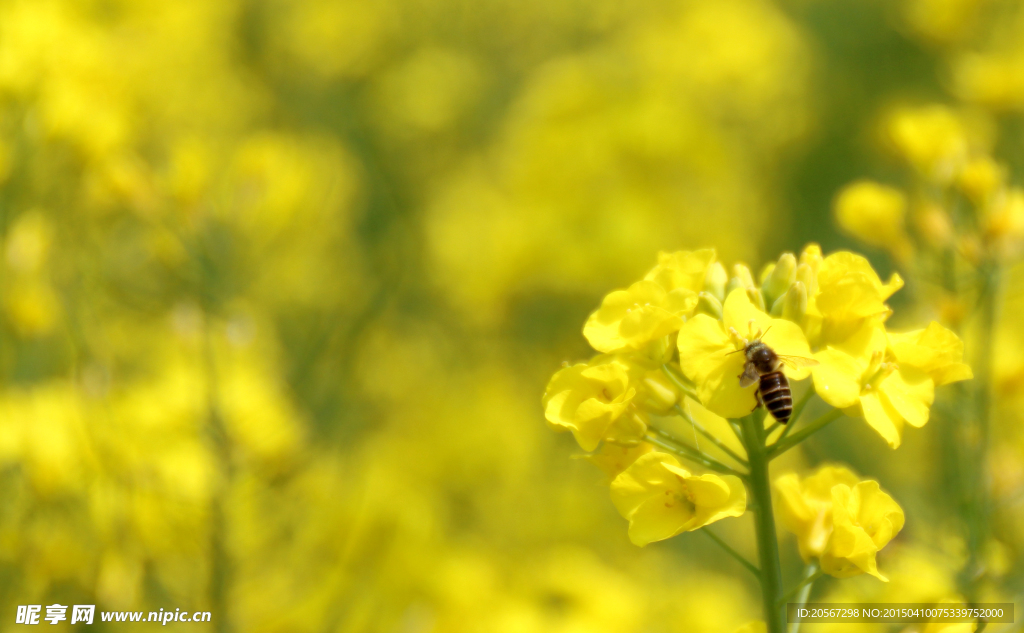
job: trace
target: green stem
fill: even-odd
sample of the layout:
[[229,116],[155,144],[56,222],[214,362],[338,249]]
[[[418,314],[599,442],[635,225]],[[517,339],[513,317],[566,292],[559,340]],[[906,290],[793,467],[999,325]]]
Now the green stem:
[[742,565],[757,577],[760,578],[760,570],[754,564],[749,561],[708,528],[704,527],[699,531],[704,533],[725,551]]
[[993,378],[993,351],[995,331],[997,324],[1000,277],[1000,269],[998,263],[992,262],[982,268],[982,293],[980,299],[980,312],[977,330],[978,342],[974,380],[976,429],[970,429],[970,418],[966,419],[960,443],[966,453],[969,470],[966,505],[968,512],[968,562],[965,568],[966,594],[969,600],[975,601],[978,591],[977,582],[984,574],[984,549],[988,539],[990,505],[986,468],[990,437]]
[[[790,599],[797,595],[796,604],[800,607],[806,604],[815,581],[824,574],[820,569],[817,559],[813,559],[806,566],[803,579],[783,598],[783,607],[785,608]],[[789,627],[789,633],[798,633],[800,625],[799,616],[798,614]]]
[[775,442],[776,445],[783,440],[792,430],[795,426],[814,393],[814,386],[809,386],[806,392],[796,404],[793,409],[790,419],[785,428]]
[[781,604],[782,588],[781,568],[769,478],[769,457],[765,441],[764,429],[760,417],[752,414],[741,419],[744,441],[750,465],[749,490],[754,502],[755,531],[759,555],[759,563],[764,615],[768,633],[785,633],[785,614]]
[[745,479],[746,475],[700,453],[693,448],[673,438],[650,426],[649,431],[645,436],[645,440],[658,447],[673,453],[680,457],[721,473],[733,475]]
[[784,453],[818,431],[837,419],[843,416],[842,410],[838,409],[835,409],[823,415],[789,437],[774,443],[767,451],[769,459],[773,459]]
[[699,401],[694,388],[686,379],[667,363],[663,363],[662,368],[667,376],[682,393],[694,400]]
[[720,449],[737,462],[745,466],[747,465],[747,461],[732,450],[723,442],[694,419],[692,415],[677,403],[674,408],[684,420],[693,426],[699,433],[707,438]]

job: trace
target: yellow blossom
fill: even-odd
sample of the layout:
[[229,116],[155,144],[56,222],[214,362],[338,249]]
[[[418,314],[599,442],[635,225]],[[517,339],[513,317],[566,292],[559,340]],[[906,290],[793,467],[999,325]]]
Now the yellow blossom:
[[629,289],[614,291],[605,297],[600,308],[591,314],[584,327],[583,334],[595,349],[607,353],[630,349],[636,350],[657,339],[678,330],[682,325],[685,317],[692,313],[699,299],[694,291],[684,288],[678,288],[668,291],[659,283],[649,280],[643,280],[632,285]]
[[746,491],[739,478],[731,475],[694,475],[680,466],[679,462],[670,455],[658,452],[650,452],[640,457],[611,483],[611,497],[620,514],[630,522],[629,535],[632,542],[639,546],[669,538],[685,531],[692,531],[724,518],[742,516],[746,507]]
[[912,248],[905,226],[907,203],[905,195],[897,189],[869,181],[859,181],[846,186],[838,195],[835,204],[835,212],[838,223],[847,232],[869,244],[888,249],[898,258],[902,259],[908,257]]
[[668,291],[683,288],[698,293],[704,286],[709,273],[709,268],[715,258],[715,251],[711,249],[703,249],[696,251],[681,251],[673,253],[659,252],[658,257],[658,264],[644,278],[656,282]]
[[737,629],[734,633],[765,633],[768,631],[765,623],[761,621],[755,621],[746,624]]
[[800,554],[805,561],[821,556],[825,549],[832,531],[832,488],[839,484],[854,486],[860,481],[857,476],[845,467],[837,466],[823,466],[814,474],[801,480],[795,473],[786,474],[778,478],[774,483],[778,498],[778,514],[783,526],[797,537]]
[[888,343],[897,362],[902,366],[914,367],[928,374],[936,386],[973,378],[972,369],[963,362],[963,343],[954,332],[933,321],[927,328],[905,333],[888,333]]
[[[678,339],[680,366],[685,375],[697,385],[697,393],[703,405],[716,414],[728,418],[737,418],[748,414],[756,407],[755,384],[742,389],[738,378],[744,371],[745,357],[742,351],[748,341],[761,334],[764,342],[779,354],[807,357],[811,355],[807,341],[799,326],[790,321],[771,317],[753,305],[746,290],[739,288],[730,293],[723,306],[723,320],[719,321],[704,314],[697,314],[681,328]],[[785,368],[790,378],[799,380],[807,377],[807,370]]]
[[934,399],[934,381],[926,371],[908,365],[902,366],[885,356],[886,340],[884,329],[878,320],[867,321],[853,336],[840,345],[830,346],[813,356],[819,363],[812,371],[816,391],[823,400],[835,407],[843,409],[849,415],[860,416],[894,448],[900,445],[904,423],[921,428],[928,420],[930,407]]
[[905,519],[902,509],[889,495],[881,491],[876,481],[863,481],[852,486],[840,483],[831,488],[833,532],[820,560],[822,570],[838,579],[866,573],[882,580],[888,581],[877,569],[876,554],[902,529]]
[[1003,186],[1006,177],[1005,169],[989,156],[982,156],[973,159],[964,165],[957,175],[957,186],[976,204],[982,204]]
[[599,357],[588,363],[580,363],[562,369],[553,376],[548,385],[542,400],[547,421],[554,430],[570,430],[581,447],[587,451],[594,451],[603,439],[625,440],[639,438],[645,429],[645,424],[636,416],[622,416],[636,394],[636,389],[631,385],[630,368],[623,362],[612,357]]
[[816,278],[816,289],[811,303],[808,307],[808,313],[820,320],[819,344],[823,345],[844,340],[850,336],[867,318],[888,315],[889,309],[885,302],[891,295],[903,286],[903,279],[895,272],[887,283],[883,283],[866,258],[846,251],[839,251],[828,256],[821,261]]
[[584,328],[584,335],[595,349],[608,353],[629,349],[637,350],[651,342],[679,329],[686,318],[692,314],[697,305],[699,292],[703,289],[715,256],[713,248],[695,251],[681,251],[673,253],[659,252],[657,265],[646,274],[645,279],[632,285],[629,289],[615,291],[606,296],[599,310],[591,314]]
[[939,181],[947,181],[952,178],[957,168],[965,159],[968,148],[967,134],[959,117],[947,107],[934,105],[929,107],[904,109],[895,113],[888,122],[888,136],[898,154],[927,178]]

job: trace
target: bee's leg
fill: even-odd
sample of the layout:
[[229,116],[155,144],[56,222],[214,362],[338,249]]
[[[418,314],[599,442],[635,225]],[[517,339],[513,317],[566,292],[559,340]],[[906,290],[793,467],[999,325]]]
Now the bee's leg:
[[759,407],[764,406],[760,394],[760,390],[756,390],[755,393],[756,403],[754,407],[751,411],[756,411]]

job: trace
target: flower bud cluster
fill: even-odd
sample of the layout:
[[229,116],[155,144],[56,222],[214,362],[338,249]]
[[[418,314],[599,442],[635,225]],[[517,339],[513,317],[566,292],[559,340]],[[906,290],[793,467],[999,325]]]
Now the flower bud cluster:
[[983,143],[964,117],[945,106],[898,110],[888,119],[885,134],[896,156],[910,168],[916,185],[911,195],[898,188],[863,179],[848,185],[836,196],[834,208],[837,221],[842,229],[868,244],[886,250],[901,264],[908,264],[923,251],[956,251],[974,266],[989,260],[1004,260],[1018,255],[1024,245],[1024,189],[1009,185],[1006,168],[988,154]]

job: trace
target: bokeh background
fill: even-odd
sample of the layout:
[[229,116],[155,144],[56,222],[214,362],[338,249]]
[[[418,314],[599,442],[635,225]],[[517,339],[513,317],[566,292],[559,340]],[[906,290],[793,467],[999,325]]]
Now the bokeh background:
[[[695,533],[640,549],[630,545],[600,471],[579,458],[571,437],[546,430],[539,402],[545,384],[561,362],[589,356],[581,325],[605,293],[640,277],[660,251],[715,246],[723,260],[759,265],[815,240],[827,251],[855,246],[886,276],[894,262],[837,232],[830,211],[836,191],[853,179],[907,180],[877,129],[886,112],[901,105],[946,104],[969,118],[1018,183],[1024,159],[1024,5],[1001,0],[0,0],[0,629],[13,628],[17,604],[96,604],[100,610],[211,610],[213,623],[168,625],[167,630],[282,632],[730,632],[760,614],[753,580]],[[940,422],[910,433],[895,454],[863,424],[838,424],[809,442],[790,468],[838,459],[881,481],[908,513],[908,527],[880,559],[891,585],[869,578],[822,584],[815,595],[936,601],[955,591],[965,552]],[[1018,275],[1010,270],[997,360],[998,438],[993,456],[995,596],[1020,601],[1024,514],[1024,437],[1019,410],[1024,354]],[[914,326],[923,318],[912,279],[892,304]],[[722,532],[753,558],[747,518],[722,523]],[[795,545],[785,539],[784,556],[795,562]]]

